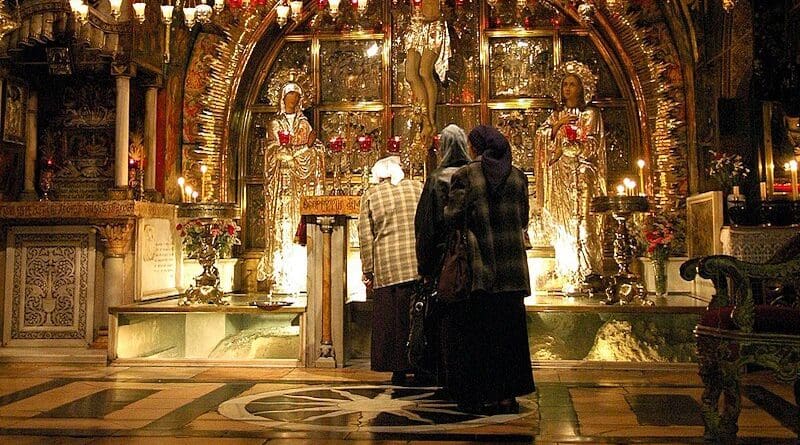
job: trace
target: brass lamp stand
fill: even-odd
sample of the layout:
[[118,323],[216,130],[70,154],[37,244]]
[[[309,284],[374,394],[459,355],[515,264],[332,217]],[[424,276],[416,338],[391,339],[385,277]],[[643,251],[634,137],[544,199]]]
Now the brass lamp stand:
[[617,223],[614,242],[614,259],[617,264],[617,273],[607,279],[607,283],[605,291],[605,304],[628,304],[653,305],[653,302],[646,298],[647,294],[640,277],[629,269],[634,256],[634,241],[630,234],[627,223],[633,213],[647,212],[650,208],[646,196],[600,196],[592,200],[590,210],[594,213],[610,213]]

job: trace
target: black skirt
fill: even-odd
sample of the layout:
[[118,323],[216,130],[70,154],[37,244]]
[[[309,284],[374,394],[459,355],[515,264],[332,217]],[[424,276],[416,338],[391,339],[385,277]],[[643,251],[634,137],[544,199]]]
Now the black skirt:
[[440,346],[443,354],[444,383],[451,396],[460,403],[481,403],[494,402],[531,393],[535,388],[529,351],[525,309],[523,301],[524,296],[519,294],[485,294],[471,296],[467,301],[451,304],[443,311]]
[[409,328],[409,312],[411,296],[414,290],[414,281],[375,289],[373,299],[371,346],[371,370],[386,372],[386,371],[397,372],[408,371],[410,367],[408,361],[406,344],[408,340]]

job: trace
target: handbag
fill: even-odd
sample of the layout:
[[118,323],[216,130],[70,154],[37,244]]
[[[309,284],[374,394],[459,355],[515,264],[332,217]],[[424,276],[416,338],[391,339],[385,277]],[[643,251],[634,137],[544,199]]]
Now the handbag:
[[410,318],[409,335],[407,343],[407,351],[408,361],[414,371],[420,371],[431,372],[432,364],[432,346],[427,335],[428,325],[432,321],[430,318],[431,306],[435,304],[436,290],[431,286],[425,286],[420,279],[415,286],[410,305],[409,312]]
[[471,270],[468,257],[466,231],[462,229],[457,229],[452,233],[447,245],[447,249],[444,256],[441,271],[437,285],[437,294],[440,301],[452,303],[465,300],[469,295],[471,287]]

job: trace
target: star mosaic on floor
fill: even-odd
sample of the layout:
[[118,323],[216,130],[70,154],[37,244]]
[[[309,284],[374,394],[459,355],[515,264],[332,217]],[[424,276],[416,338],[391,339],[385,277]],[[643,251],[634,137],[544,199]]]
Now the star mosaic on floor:
[[254,394],[227,401],[219,407],[219,413],[227,418],[259,424],[264,427],[300,431],[330,431],[391,432],[396,433],[438,431],[498,424],[537,414],[536,402],[530,398],[520,398],[520,414],[481,416],[459,412],[454,402],[437,398],[437,388],[412,388],[392,386],[341,386],[337,387],[315,387],[285,390]]

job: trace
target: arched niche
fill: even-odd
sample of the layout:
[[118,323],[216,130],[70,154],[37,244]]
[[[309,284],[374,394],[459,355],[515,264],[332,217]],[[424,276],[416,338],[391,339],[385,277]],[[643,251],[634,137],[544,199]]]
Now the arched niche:
[[[559,62],[573,57],[587,62],[602,77],[594,105],[602,108],[611,139],[609,183],[624,175],[635,175],[635,162],[640,156],[648,160],[648,189],[654,193],[657,207],[674,211],[688,192],[686,96],[692,85],[686,85],[684,64],[660,6],[617,5],[613,10],[599,7],[592,25],[583,25],[576,11],[548,4],[546,9],[563,20],[556,26],[545,16],[527,27],[489,25],[496,15],[484,2],[467,2],[460,8],[473,8],[471,15],[460,11],[462,19],[457,28],[473,44],[468,52],[455,47],[447,87],[439,89],[438,126],[455,122],[467,128],[479,123],[513,126],[520,114],[531,128],[554,106],[551,100],[529,84],[528,91],[507,92],[502,88],[514,82],[497,80],[503,64],[495,63],[520,40],[539,48],[526,68],[539,62],[543,76]],[[278,106],[268,99],[272,75],[301,59],[309,67],[313,93],[305,111],[324,142],[330,134],[329,122],[338,119],[365,121],[380,147],[390,135],[401,135],[407,119],[408,93],[403,81],[402,54],[399,50],[405,5],[371,1],[370,14],[377,18],[375,25],[367,23],[362,30],[326,32],[314,32],[311,28],[316,12],[316,3],[305,5],[303,18],[282,28],[276,25],[273,11],[262,18],[256,14],[227,25],[226,36],[218,38],[212,50],[218,66],[213,70],[218,81],[196,97],[207,122],[200,125],[220,158],[223,200],[237,200],[244,208],[245,244],[249,250],[259,250],[258,234],[263,232],[262,183],[258,162],[258,132]],[[369,63],[351,64],[357,75],[377,85],[364,96],[353,95],[352,81],[346,77],[347,54],[366,50],[377,44],[377,83],[363,74]],[[200,61],[205,54],[195,49],[191,60]]]

